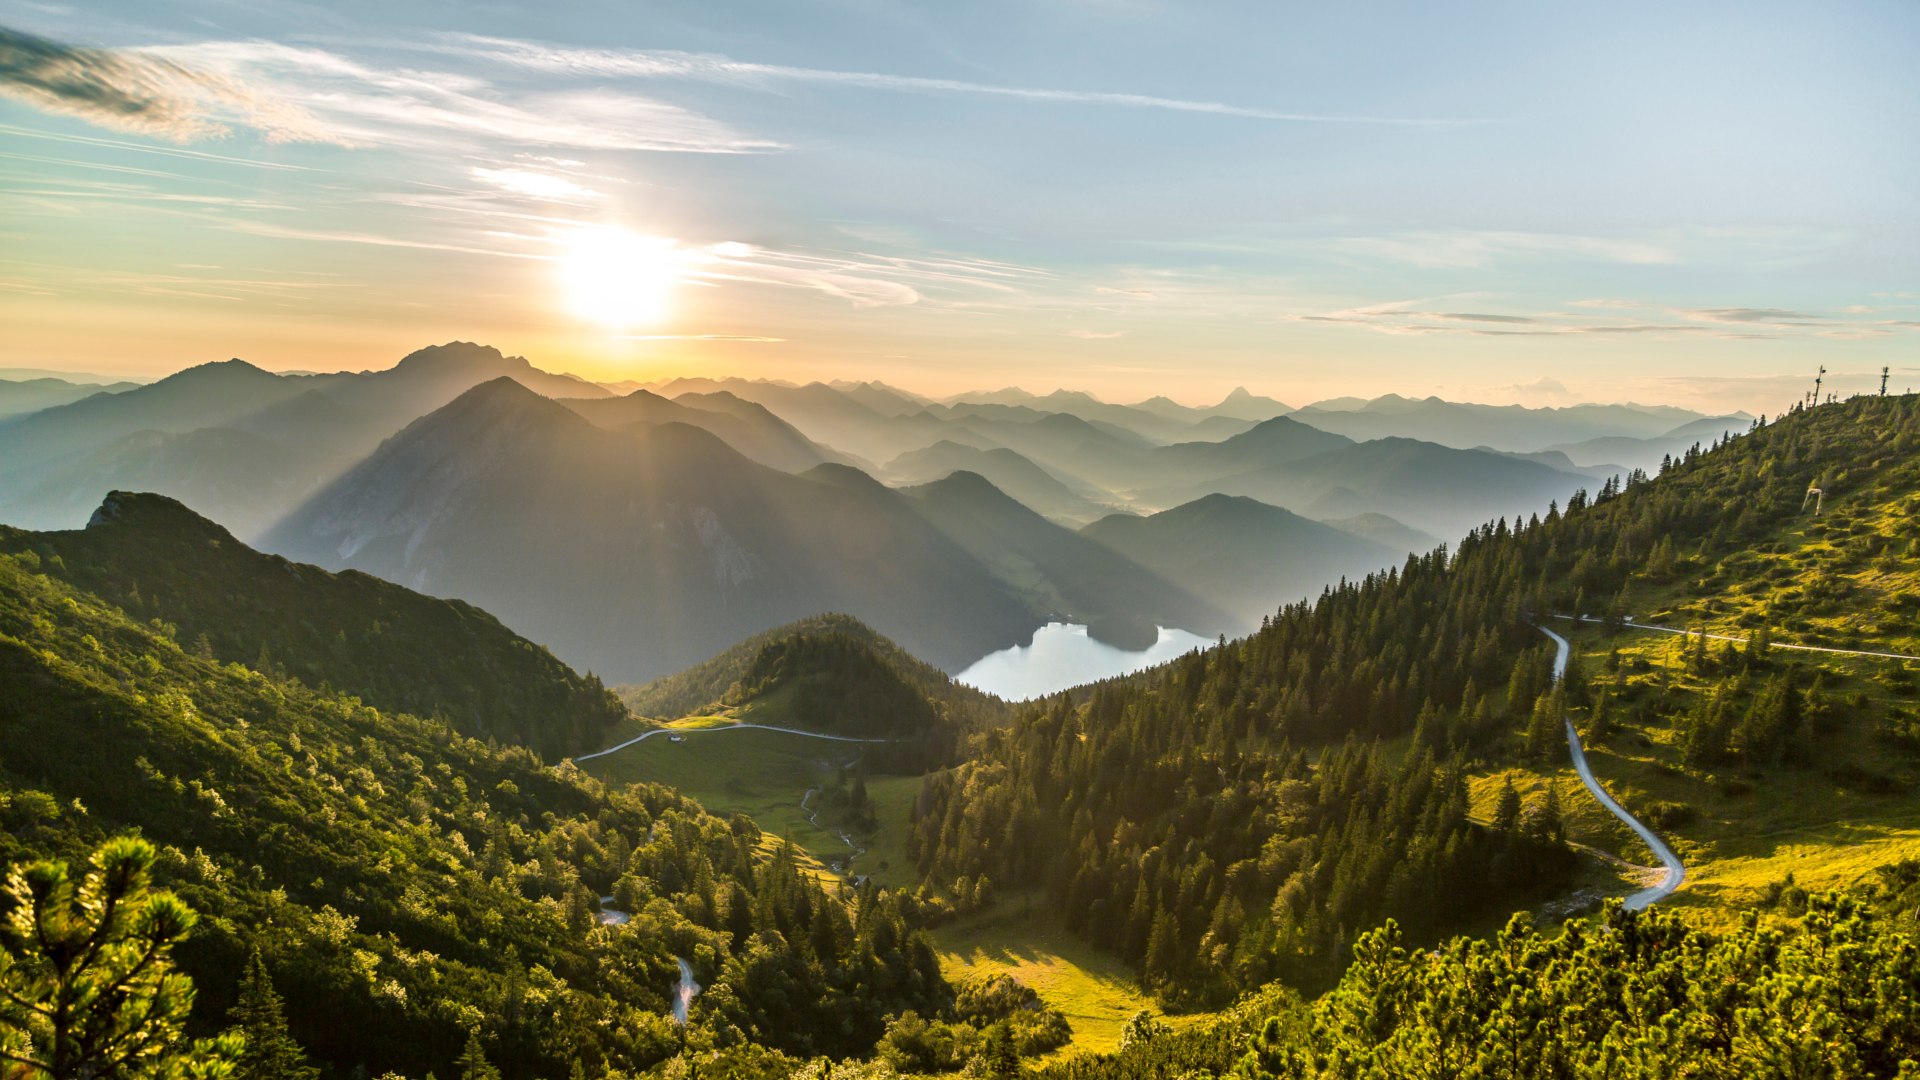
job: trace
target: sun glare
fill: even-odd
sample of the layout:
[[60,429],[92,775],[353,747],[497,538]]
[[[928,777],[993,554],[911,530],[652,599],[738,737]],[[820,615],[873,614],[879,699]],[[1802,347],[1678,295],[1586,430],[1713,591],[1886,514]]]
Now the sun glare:
[[578,230],[564,239],[565,248],[559,258],[559,274],[567,306],[577,316],[612,330],[627,330],[656,323],[666,316],[683,257],[671,239],[639,234],[617,227],[597,227]]

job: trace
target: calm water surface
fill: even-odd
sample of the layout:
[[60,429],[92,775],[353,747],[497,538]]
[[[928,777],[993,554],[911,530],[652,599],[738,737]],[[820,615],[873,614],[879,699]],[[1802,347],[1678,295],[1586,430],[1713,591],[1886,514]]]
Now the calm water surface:
[[1160,628],[1158,642],[1144,651],[1127,651],[1091,639],[1084,624],[1052,623],[1036,631],[1031,645],[1006,648],[982,658],[955,677],[959,682],[1010,700],[1025,700],[1043,696],[1086,683],[1125,674],[1168,661],[1187,652],[1211,644],[1210,640],[1179,629]]

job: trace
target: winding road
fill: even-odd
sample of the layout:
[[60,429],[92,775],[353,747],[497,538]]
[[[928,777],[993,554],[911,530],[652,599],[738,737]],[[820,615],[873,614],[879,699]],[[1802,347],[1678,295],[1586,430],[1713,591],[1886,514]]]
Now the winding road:
[[572,759],[576,763],[605,756],[660,735],[676,735],[687,736],[713,732],[737,730],[763,730],[847,743],[888,743],[896,740],[884,738],[864,738],[840,736],[783,727],[746,723],[734,723],[701,728],[660,728],[649,731],[609,748],[578,756]]
[[[1599,803],[1636,833],[1646,844],[1664,868],[1664,876],[1659,883],[1631,895],[1622,904],[1627,910],[1638,911],[1674,893],[1685,880],[1685,866],[1665,842],[1649,827],[1633,816],[1608,793],[1593,774],[1577,732],[1570,718],[1563,717],[1572,763],[1581,780]],[[1570,644],[1564,637],[1544,627],[1538,628],[1557,644],[1552,676],[1557,683],[1564,675],[1570,655]]]

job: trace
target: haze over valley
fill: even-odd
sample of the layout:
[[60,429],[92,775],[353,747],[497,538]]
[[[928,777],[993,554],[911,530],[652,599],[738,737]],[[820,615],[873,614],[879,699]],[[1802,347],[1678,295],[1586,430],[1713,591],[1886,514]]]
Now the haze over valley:
[[[1629,468],[1580,465],[1551,445],[1612,438],[1637,461],[1653,448],[1714,441],[1752,420],[1634,406],[1533,410],[1386,399],[1298,409],[1241,390],[1210,406],[1105,403],[1084,393],[973,392],[938,401],[878,383],[829,385],[731,379],[604,387],[471,342],[418,349],[391,366],[328,374],[275,374],[238,359],[199,366],[139,386],[116,386],[0,423],[0,518],[34,529],[80,528],[110,490],[169,495],[264,550],[332,569],[358,569],[420,592],[477,603],[575,666],[616,682],[643,682],[687,667],[746,637],[822,611],[851,614],[952,674],[999,650],[1025,645],[1048,622],[1075,623],[1124,652],[1151,646],[1162,627],[1207,639],[1245,634],[1284,606],[1401,562],[1494,518],[1534,515]],[[1354,440],[1333,429],[1418,432]]]
[[0,0],[0,1080],[1920,1080],[1920,241],[1916,4],[1174,4],[1165,0],[313,3],[296,0]]

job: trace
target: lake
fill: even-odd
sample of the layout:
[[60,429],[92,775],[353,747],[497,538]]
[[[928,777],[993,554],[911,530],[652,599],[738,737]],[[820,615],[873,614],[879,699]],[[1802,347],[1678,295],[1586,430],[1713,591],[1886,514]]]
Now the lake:
[[1166,662],[1196,648],[1208,647],[1213,641],[1180,629],[1160,628],[1158,641],[1146,650],[1130,652],[1092,639],[1085,624],[1051,623],[1035,632],[1031,645],[1009,647],[981,658],[955,677],[957,681],[1009,700],[1026,700],[1044,696],[1076,686],[1129,673]]

